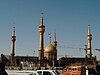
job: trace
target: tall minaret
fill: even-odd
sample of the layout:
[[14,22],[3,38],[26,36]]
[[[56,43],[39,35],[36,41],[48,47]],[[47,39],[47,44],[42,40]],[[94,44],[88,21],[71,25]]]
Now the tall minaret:
[[38,53],[38,57],[40,62],[39,61],[40,67],[43,66],[44,62],[43,64],[44,58],[44,38],[45,26],[43,24],[43,12],[42,15],[39,27],[38,31],[40,32],[40,41]]
[[15,61],[14,61],[15,49],[15,43],[16,39],[15,32],[15,27],[13,27],[13,29],[11,39],[12,43],[11,48],[11,65],[14,65]]
[[91,44],[92,36],[90,28],[90,23],[88,26],[88,33],[87,38],[88,42],[87,51],[87,57],[90,58],[92,57],[92,53]]
[[56,37],[56,33],[54,33],[54,46],[57,50],[57,44]]
[[57,59],[57,44],[56,37],[56,33],[54,33],[54,45],[55,51],[54,56],[55,62]]

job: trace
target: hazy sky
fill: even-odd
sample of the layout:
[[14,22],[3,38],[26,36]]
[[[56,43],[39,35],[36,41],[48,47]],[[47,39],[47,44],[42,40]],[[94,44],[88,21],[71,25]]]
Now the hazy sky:
[[[92,40],[92,51],[94,56],[97,56],[98,59],[100,59],[100,52],[95,50],[96,48],[100,48],[100,0],[0,0],[0,54],[3,53],[7,55],[11,54],[10,53],[11,45],[11,37],[12,29],[15,25],[15,31],[16,29],[15,35],[16,33],[15,51],[15,55],[33,55],[35,50],[35,54],[36,56],[38,55],[39,43],[39,35],[38,28],[40,21],[42,11],[44,14],[44,20],[45,30],[44,39],[45,37],[44,43],[45,41],[44,46],[46,47],[50,40],[49,39],[48,33],[51,33],[52,41],[53,43],[54,35],[55,31],[57,35],[57,38],[58,46],[66,46],[66,48],[59,47],[57,48],[58,52],[58,57],[64,56],[66,55],[69,57],[84,57],[85,55],[85,51],[83,50],[80,51],[79,48],[84,48],[87,43],[87,32],[89,22],[91,26]],[[68,48],[68,47],[72,47],[73,48]]]

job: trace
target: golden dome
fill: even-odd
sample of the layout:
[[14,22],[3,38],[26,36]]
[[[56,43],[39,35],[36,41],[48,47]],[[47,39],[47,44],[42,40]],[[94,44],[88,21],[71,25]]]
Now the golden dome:
[[50,53],[54,52],[55,48],[54,47],[50,42],[44,50],[45,53]]

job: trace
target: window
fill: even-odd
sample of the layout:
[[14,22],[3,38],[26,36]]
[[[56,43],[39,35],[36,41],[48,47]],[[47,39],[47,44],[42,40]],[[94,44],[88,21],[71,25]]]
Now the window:
[[42,75],[42,71],[40,71],[36,72],[40,75]]
[[44,70],[43,75],[52,75],[50,72],[45,71]]

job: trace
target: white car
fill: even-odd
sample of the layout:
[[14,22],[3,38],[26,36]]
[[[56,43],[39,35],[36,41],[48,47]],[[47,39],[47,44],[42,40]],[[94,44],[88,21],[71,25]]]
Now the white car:
[[61,75],[59,74],[54,70],[37,70],[37,73],[40,75]]
[[34,71],[30,70],[32,71],[28,70],[24,70],[20,71],[16,70],[7,70],[6,73],[7,71],[8,75],[40,75],[36,72],[38,71]]

